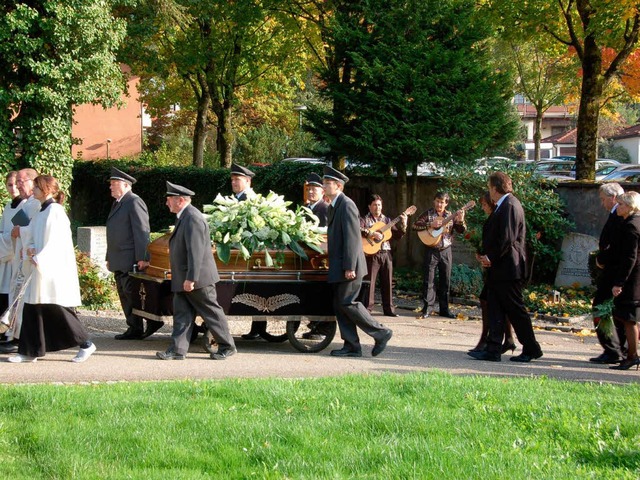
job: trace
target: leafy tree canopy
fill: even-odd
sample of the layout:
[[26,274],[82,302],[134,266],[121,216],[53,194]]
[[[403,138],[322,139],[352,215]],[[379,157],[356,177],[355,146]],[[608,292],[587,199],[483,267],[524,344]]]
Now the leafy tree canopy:
[[5,0],[0,8],[0,128],[0,158],[5,166],[30,166],[57,177],[65,189],[70,185],[71,171],[71,137],[72,105],[90,103],[113,106],[125,87],[123,75],[114,55],[125,34],[124,22],[112,18],[113,0],[76,0],[64,2],[53,0]]
[[491,32],[474,18],[474,2],[466,0],[370,0],[365,2],[354,2],[338,10],[330,27],[330,50],[335,54],[335,62],[328,62],[321,73],[323,83],[321,93],[332,101],[332,111],[316,109],[309,112],[313,132],[329,145],[335,156],[345,155],[355,159],[374,164],[383,171],[395,166],[399,173],[408,170],[425,161],[447,164],[453,159],[464,160],[481,156],[488,150],[505,145],[515,136],[517,121],[509,105],[512,94],[510,75],[493,69],[485,41]]

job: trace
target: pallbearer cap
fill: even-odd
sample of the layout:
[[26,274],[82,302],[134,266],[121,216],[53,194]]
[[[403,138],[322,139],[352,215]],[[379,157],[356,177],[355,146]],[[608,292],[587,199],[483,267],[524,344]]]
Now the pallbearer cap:
[[337,170],[327,165],[323,169],[323,178],[326,178],[337,181],[343,184],[348,182],[349,178],[345,175]]
[[137,181],[133,176],[129,175],[114,167],[112,167],[111,170],[110,180],[118,180],[123,181],[129,184],[129,185],[133,185]]
[[194,195],[196,193],[182,186],[174,184],[166,180],[166,187],[167,189],[166,196],[178,196],[189,197]]
[[255,173],[248,169],[248,168],[238,165],[234,163],[231,167],[231,174],[234,175],[247,176],[245,177],[253,178],[255,174]]
[[314,186],[323,187],[322,179],[319,175],[315,173],[312,173],[307,176],[306,180],[306,184]]

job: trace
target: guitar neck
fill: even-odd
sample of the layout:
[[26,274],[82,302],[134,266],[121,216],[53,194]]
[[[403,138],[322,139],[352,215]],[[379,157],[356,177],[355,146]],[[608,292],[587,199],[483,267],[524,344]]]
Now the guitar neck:
[[383,233],[390,229],[391,228],[397,223],[400,221],[401,217],[402,216],[398,216],[383,227],[378,230],[379,233]]

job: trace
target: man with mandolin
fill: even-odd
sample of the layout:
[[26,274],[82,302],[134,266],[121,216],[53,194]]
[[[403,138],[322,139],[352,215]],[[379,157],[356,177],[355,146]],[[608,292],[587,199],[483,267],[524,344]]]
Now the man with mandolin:
[[[454,213],[445,210],[449,203],[449,195],[445,192],[437,192],[434,199],[432,208],[422,213],[412,226],[412,230],[417,231],[421,240],[426,246],[423,264],[423,308],[418,318],[427,318],[430,314],[435,303],[437,294],[439,305],[439,315],[448,318],[454,318],[449,309],[449,297],[450,279],[452,267],[452,254],[451,247],[454,233],[464,233],[466,226],[464,221],[466,209],[474,207],[475,202],[470,202],[461,209]],[[435,283],[435,278],[436,268],[439,276],[437,290]]]
[[392,285],[393,271],[390,238],[399,239],[406,233],[408,215],[415,213],[416,207],[412,206],[393,220],[382,214],[383,201],[380,195],[373,194],[369,196],[368,205],[369,213],[360,219],[361,234],[363,238],[363,249],[365,253],[368,272],[366,279],[370,280],[369,290],[363,288],[362,303],[370,312],[373,307],[376,281],[379,273],[380,279],[380,288],[382,300],[383,312],[385,316],[396,317],[395,308],[392,302]]

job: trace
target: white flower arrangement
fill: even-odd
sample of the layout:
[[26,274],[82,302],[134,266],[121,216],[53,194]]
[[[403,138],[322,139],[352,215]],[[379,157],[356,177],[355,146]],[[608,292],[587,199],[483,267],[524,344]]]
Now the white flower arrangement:
[[225,197],[218,194],[211,205],[204,205],[203,210],[209,223],[212,239],[215,244],[218,258],[225,263],[229,263],[232,249],[238,249],[245,260],[249,259],[254,252],[265,251],[265,265],[273,267],[273,260],[268,250],[284,251],[287,247],[304,259],[308,258],[300,243],[304,243],[310,248],[320,253],[324,253],[320,246],[323,241],[318,225],[319,221],[309,208],[300,206],[294,211],[287,208],[293,202],[285,201],[283,196],[272,192],[265,196],[258,194],[241,202],[232,196]]

